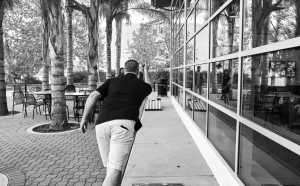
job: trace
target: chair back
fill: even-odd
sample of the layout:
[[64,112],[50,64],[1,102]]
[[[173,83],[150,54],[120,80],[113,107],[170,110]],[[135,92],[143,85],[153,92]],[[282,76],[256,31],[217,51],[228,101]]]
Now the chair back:
[[22,91],[16,91],[18,92],[13,92],[13,99],[14,105],[23,104],[24,102],[24,95]]
[[36,103],[36,99],[35,99],[34,95],[27,92],[26,93],[26,104],[29,105],[34,105]]
[[22,85],[14,85],[14,92],[17,92],[22,91],[21,86]]

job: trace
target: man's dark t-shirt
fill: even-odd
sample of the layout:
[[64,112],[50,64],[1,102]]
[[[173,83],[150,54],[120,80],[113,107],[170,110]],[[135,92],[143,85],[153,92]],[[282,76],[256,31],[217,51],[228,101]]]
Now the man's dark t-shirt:
[[124,119],[133,120],[139,123],[139,109],[144,99],[151,93],[152,89],[150,85],[139,79],[138,79],[136,75],[129,73],[125,74],[127,75],[116,77],[117,78],[108,79],[106,82],[96,89],[101,95],[105,98],[101,106],[99,116],[95,124],[100,124],[109,121],[117,119]]

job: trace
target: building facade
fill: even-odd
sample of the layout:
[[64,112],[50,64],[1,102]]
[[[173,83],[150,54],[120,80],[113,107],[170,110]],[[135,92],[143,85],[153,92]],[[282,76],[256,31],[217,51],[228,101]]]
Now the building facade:
[[220,185],[232,186],[237,185],[256,186],[279,185],[300,185],[300,24],[300,0],[172,0],[171,5],[171,76],[170,81],[171,99],[176,109],[214,174]]

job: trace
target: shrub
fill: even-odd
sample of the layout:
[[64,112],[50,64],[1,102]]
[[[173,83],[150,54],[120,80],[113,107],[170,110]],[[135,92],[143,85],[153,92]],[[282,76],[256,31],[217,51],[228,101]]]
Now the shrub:
[[155,80],[164,79],[169,80],[170,74],[171,73],[167,70],[158,70],[160,71],[156,71],[150,72],[151,77]]
[[22,79],[23,83],[28,84],[42,84],[42,81],[36,78],[29,74],[26,74],[28,75],[24,75],[26,76]]

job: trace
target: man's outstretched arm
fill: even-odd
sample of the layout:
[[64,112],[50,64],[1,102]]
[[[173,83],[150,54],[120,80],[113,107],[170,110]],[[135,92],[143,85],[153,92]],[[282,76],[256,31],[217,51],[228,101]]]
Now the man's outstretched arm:
[[80,124],[80,128],[81,128],[83,133],[85,133],[86,129],[87,129],[87,125],[89,121],[89,115],[91,111],[93,111],[95,104],[99,98],[100,99],[102,97],[100,93],[97,91],[93,91],[89,96],[85,104],[84,112],[82,116],[82,119]]
[[152,89],[153,87],[153,82],[152,77],[151,79],[148,69],[149,71],[149,67],[146,61],[144,68],[144,70],[145,82],[151,85]]

